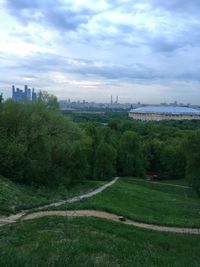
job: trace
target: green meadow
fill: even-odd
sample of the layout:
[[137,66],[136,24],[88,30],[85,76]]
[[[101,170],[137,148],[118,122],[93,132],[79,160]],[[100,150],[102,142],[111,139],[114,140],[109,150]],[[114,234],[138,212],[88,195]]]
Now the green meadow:
[[142,267],[198,267],[200,262],[200,235],[191,235],[164,233],[153,231],[145,230],[100,219],[94,218],[75,218],[48,217],[6,226],[0,228],[0,266],[7,267],[80,267]]
[[[200,259],[200,235],[169,233],[143,229],[103,219],[92,217],[73,218],[71,217],[51,217],[47,217],[26,221],[22,221],[0,227],[0,266],[7,267],[67,267],[149,267],[199,267]],[[180,187],[159,183],[149,182],[144,180],[128,178],[120,178],[115,184],[108,188],[103,192],[91,198],[72,204],[63,205],[55,208],[59,210],[72,209],[90,209],[103,210],[121,215],[134,220],[164,225],[193,226],[200,227],[200,202],[195,193],[189,188]],[[23,201],[31,204],[32,196],[34,205],[44,203],[44,198],[39,198],[40,194],[33,188],[11,183],[7,185],[7,192],[4,185],[4,191],[9,195],[13,189],[13,194],[14,200],[19,210],[22,205]],[[87,190],[92,187],[103,184],[94,181],[86,184],[81,188]],[[80,188],[74,188],[70,195],[80,192]],[[53,200],[53,193],[50,194],[48,201]],[[6,179],[2,178],[2,183],[8,183]],[[11,204],[4,210],[8,211]],[[38,198],[38,202],[33,200]],[[1,208],[6,206],[1,204]]]
[[55,209],[91,209],[107,211],[113,213],[124,216],[124,217],[138,221],[164,225],[179,226],[200,227],[200,200],[191,188],[177,187],[177,186],[151,182],[145,180],[126,178],[120,178],[117,183],[100,194],[97,195],[92,198],[84,200],[73,204],[69,204],[58,207]]

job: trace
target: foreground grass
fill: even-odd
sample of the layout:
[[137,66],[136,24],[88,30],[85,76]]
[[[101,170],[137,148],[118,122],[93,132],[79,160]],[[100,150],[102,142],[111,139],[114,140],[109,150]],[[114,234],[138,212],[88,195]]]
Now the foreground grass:
[[117,223],[95,218],[76,218],[48,217],[5,226],[0,228],[0,266],[5,267],[40,267],[47,266],[63,267],[67,266],[72,267],[115,267],[119,266],[124,267],[166,267],[164,266],[173,267],[195,267],[199,266],[200,258],[200,236],[163,233],[145,230]]
[[68,191],[65,187],[60,187],[53,190],[48,188],[42,187],[38,188],[30,186],[26,186],[19,184],[13,182],[8,179],[4,178],[0,175],[0,215],[4,215],[16,212],[23,209],[28,209],[36,207],[56,201],[61,199],[65,199],[73,196],[90,190],[99,186],[103,184],[103,182],[95,181],[85,181],[81,184],[71,187]]
[[64,205],[56,209],[91,209],[102,210],[118,214],[134,220],[150,223],[165,225],[181,226],[196,227],[200,227],[200,201],[195,194],[190,188],[181,188],[173,186],[159,184],[143,181],[127,179],[121,179],[110,188],[107,189],[102,193],[90,199],[84,200],[80,202],[68,205]]

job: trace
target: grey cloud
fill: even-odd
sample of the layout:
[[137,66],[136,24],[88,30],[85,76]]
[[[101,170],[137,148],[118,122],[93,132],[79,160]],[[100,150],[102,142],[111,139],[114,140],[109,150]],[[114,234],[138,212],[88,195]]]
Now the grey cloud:
[[176,53],[178,49],[183,49],[190,46],[191,48],[196,46],[200,48],[200,24],[190,24],[192,25],[187,25],[182,31],[178,31],[175,35],[171,36],[168,36],[168,35],[164,33],[160,34],[160,32],[157,36],[153,37],[148,34],[146,36],[147,43],[154,51],[164,53]]
[[136,30],[133,26],[121,24],[119,24],[118,27],[119,31],[123,32],[123,33],[127,34],[131,33]]
[[165,0],[167,1],[161,0],[137,0],[131,1],[133,0],[125,1],[125,2],[122,0],[110,0],[113,6],[119,5],[124,10],[133,10],[136,4],[146,4],[150,5],[152,9],[156,9],[159,8],[167,10],[173,12],[182,12],[186,13],[191,12],[198,12],[200,8],[200,1],[198,0]]
[[[86,8],[79,10],[74,10],[70,4],[64,4],[59,0],[37,0],[33,1],[25,0],[7,0],[7,8],[12,14],[24,23],[30,23],[34,22],[47,25],[61,31],[76,31],[80,25],[87,24],[91,17],[96,14],[88,8]],[[199,31],[200,26],[196,25],[192,25],[191,26],[189,21],[186,29],[182,32],[180,32],[173,37],[168,38],[164,31],[157,36],[152,36],[148,30],[143,28],[137,29],[133,26],[128,25],[121,23],[113,23],[113,26],[117,28],[118,32],[114,37],[113,35],[99,30],[94,36],[90,36],[87,31],[85,28],[85,35],[81,36],[80,42],[85,41],[89,43],[92,43],[98,40],[102,41],[102,45],[105,40],[115,44],[120,44],[126,46],[137,47],[146,45],[151,47],[154,52],[171,53],[182,47],[189,45],[193,45],[200,40]],[[159,8],[170,10],[173,12],[179,9],[184,10],[190,10],[189,7],[197,8],[200,4],[200,1],[191,0],[191,1],[176,0],[166,1],[154,0],[132,1],[127,2],[116,0],[109,1],[113,6],[113,10],[119,6],[123,6],[123,9],[129,12],[138,11],[134,8],[136,3],[150,3],[152,9]],[[127,36],[135,36],[136,40],[131,41]],[[106,22],[101,20],[100,24],[106,26]],[[197,29],[193,30],[193,26]],[[27,36],[27,42],[29,37]]]
[[152,79],[156,78],[156,72],[152,69],[142,64],[137,63],[129,65],[124,64],[116,65],[96,62],[91,60],[75,59],[68,58],[50,54],[44,54],[38,53],[34,55],[21,61],[21,63],[17,68],[15,65],[15,69],[20,72],[27,72],[33,74],[31,75],[36,75],[37,73],[54,72],[59,72],[67,74],[75,74],[83,76],[83,77],[88,76],[96,76],[101,78],[112,79]]
[[[150,3],[152,10],[157,9],[156,13],[162,17],[162,14],[167,21],[172,19],[172,23],[166,24],[167,30],[161,30],[162,27],[157,26],[154,32],[149,28],[138,27],[120,22],[119,23],[113,22],[113,26],[117,28],[115,32],[103,31],[106,26],[106,21],[98,21],[104,27],[97,27],[98,31],[90,35],[87,27],[82,27],[82,32],[77,37],[80,43],[84,43],[85,57],[92,58],[91,48],[94,48],[96,55],[102,47],[102,64],[93,60],[83,60],[80,51],[76,51],[78,58],[70,58],[53,54],[36,53],[25,58],[9,58],[13,65],[7,69],[17,73],[27,75],[31,74],[36,77],[40,77],[40,74],[53,71],[69,74],[77,74],[83,77],[94,76],[110,80],[131,79],[151,80],[160,79],[178,79],[199,80],[199,68],[193,65],[194,61],[191,60],[191,67],[188,67],[186,63],[181,66],[181,60],[177,63],[175,60],[180,48],[180,50],[191,45],[190,51],[192,51],[191,47],[200,46],[200,23],[196,22],[187,21],[187,17],[181,16],[184,26],[179,28],[175,25],[176,21],[170,16],[164,14],[163,10],[174,12],[189,12],[193,15],[192,9],[198,10],[200,6],[200,1],[187,1],[175,0],[163,1],[159,0],[133,1],[128,2],[111,0],[113,6],[113,10],[122,7],[123,12],[127,11],[127,13],[134,12],[135,3]],[[38,23],[52,27],[62,31],[77,30],[80,25],[86,24],[91,17],[96,14],[88,8],[76,10],[69,4],[64,4],[59,0],[36,0],[32,1],[24,0],[7,0],[7,10],[23,23]],[[103,53],[107,48],[104,43],[110,43],[108,49],[118,45],[123,51],[122,55],[126,55],[118,60],[122,64],[114,64],[115,58],[119,56],[114,54],[115,49],[111,49],[110,63],[106,64],[107,58]],[[51,39],[52,43],[55,41],[55,46],[61,41],[61,47],[65,47],[67,42],[70,47],[70,36],[67,40],[67,34],[61,36],[60,40]],[[155,57],[162,55],[162,59],[175,58],[168,65],[163,62],[155,63]],[[128,64],[129,58],[128,54],[136,54],[138,50],[137,61],[143,64],[135,63]],[[16,33],[16,37],[23,38],[30,43],[34,39],[27,34],[21,34],[21,36]],[[148,63],[144,65],[145,59],[145,53],[147,53]],[[147,52],[142,52],[143,46],[147,47]],[[176,63],[182,70],[177,70]],[[64,49],[59,53],[64,55]],[[38,37],[35,41],[38,42]],[[162,70],[159,70],[159,65]]]
[[176,40],[170,40],[164,36],[159,36],[155,38],[150,40],[149,41],[148,43],[149,45],[155,52],[166,53],[169,55],[170,54],[176,52],[176,50],[181,48],[185,46],[186,44],[181,41],[174,39]]
[[192,11],[193,13],[195,10],[195,13],[199,11],[200,7],[200,1],[198,0],[187,0],[189,1],[183,0],[170,0],[166,1],[160,0],[150,0],[150,1],[154,7],[161,7],[161,8],[169,10],[173,12],[185,12],[187,13]]
[[76,30],[80,24],[84,24],[87,23],[90,15],[89,11],[87,10],[82,11],[77,13],[78,12],[64,10],[60,9],[56,9],[52,10],[48,10],[47,14],[46,12],[46,17],[48,21],[48,23],[57,28],[65,31],[68,30]]
[[38,0],[34,1],[24,0],[7,0],[6,4],[7,8],[10,13],[24,24],[28,24],[34,22],[42,24],[53,27],[59,30],[66,31],[70,30],[74,31],[82,24],[86,24],[91,16],[94,14],[89,8],[83,8],[80,10],[74,10],[70,4],[66,4],[64,5],[61,1],[57,0],[54,1],[52,0],[47,1],[43,0],[38,1]]
[[[22,60],[20,66],[18,66],[20,72],[28,72],[33,75],[37,75],[38,73],[53,72],[59,72],[65,74],[74,74],[81,75],[83,78],[93,76],[110,80],[115,80],[126,79],[131,80],[138,79],[145,80],[168,79],[188,80],[199,81],[200,79],[199,73],[200,71],[200,67],[197,66],[195,69],[191,69],[190,66],[182,66],[176,67],[173,62],[173,60],[170,64],[172,68],[165,71],[165,68],[159,69],[154,67],[150,64],[136,63],[128,64],[124,63],[120,64],[102,63],[91,60],[86,60],[78,58],[72,58],[62,57],[58,55],[50,54],[44,54],[38,53],[33,55],[25,60]],[[161,63],[165,65],[165,62]]]
[[12,10],[18,10],[31,9],[31,10],[34,9],[38,8],[41,5],[39,4],[43,1],[37,0],[32,1],[26,0],[7,0],[6,3],[8,7]]
[[[117,65],[97,62],[92,60],[87,60],[76,58],[71,58],[63,57],[58,55],[50,54],[35,53],[34,55],[23,58],[20,59],[20,64],[13,63],[13,65],[9,67],[9,71],[12,72],[19,73],[19,75],[24,74],[29,77],[36,77],[40,74],[55,72],[59,72],[65,74],[72,74],[81,75],[82,77],[91,76],[95,76],[101,78],[105,78],[109,80],[114,79],[152,79],[156,77],[156,73],[150,68],[142,64],[137,63],[129,65],[123,64]],[[0,67],[0,70],[7,71],[5,68]]]
[[[183,66],[183,68],[179,68],[174,64],[170,64],[171,68],[169,71],[169,67],[165,67],[160,70],[154,66],[151,62],[147,62],[147,64],[134,63],[130,64],[125,63],[117,64],[103,62],[99,62],[91,60],[86,60],[79,58],[72,58],[61,56],[56,54],[40,53],[36,53],[25,57],[18,58],[15,63],[16,58],[13,59],[13,65],[6,68],[4,66],[0,66],[0,72],[4,78],[0,80],[0,84],[9,89],[12,83],[22,86],[27,83],[36,88],[42,88],[46,90],[51,87],[56,93],[56,89],[60,86],[58,81],[54,78],[54,74],[60,73],[62,78],[66,75],[66,81],[61,82],[63,88],[67,88],[67,84],[70,79],[79,81],[99,79],[101,81],[105,81],[104,88],[102,91],[110,88],[117,84],[119,85],[119,90],[122,90],[122,95],[124,94],[123,89],[120,89],[121,83],[126,82],[130,85],[139,84],[146,84],[151,85],[168,83],[173,80],[180,81],[199,82],[200,80],[199,74],[200,70],[200,66],[194,70],[189,67]],[[159,63],[165,66],[165,62]]]

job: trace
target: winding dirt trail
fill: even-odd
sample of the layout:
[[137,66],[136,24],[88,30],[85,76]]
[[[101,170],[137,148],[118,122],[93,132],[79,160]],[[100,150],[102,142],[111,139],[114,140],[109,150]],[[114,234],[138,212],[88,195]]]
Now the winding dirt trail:
[[[113,221],[122,223],[128,225],[130,225],[141,228],[164,232],[178,233],[187,234],[200,234],[200,228],[187,228],[168,226],[149,224],[127,219],[116,214],[106,212],[102,211],[92,210],[80,210],[58,211],[41,211],[30,213],[28,214],[29,210],[25,210],[16,214],[5,217],[0,217],[0,226],[21,221],[23,221],[35,219],[48,216],[58,216],[81,217],[94,217],[101,218]],[[111,181],[96,189],[88,193],[83,194],[79,196],[74,197],[70,199],[56,202],[38,207],[38,209],[49,208],[47,207],[57,206],[55,207],[68,203],[73,203],[81,200],[85,198],[89,198],[100,193],[106,189],[114,184],[119,178],[118,176]]]
[[[86,193],[83,194],[66,200],[62,200],[45,205],[37,207],[37,209],[42,209],[55,206],[55,207],[68,203],[72,203],[77,202],[83,199],[88,198],[89,198],[100,193],[106,189],[114,184],[119,178],[120,177],[115,177],[113,180],[94,190],[90,192]],[[0,217],[0,226],[11,223],[15,223],[16,222],[21,218],[26,215],[29,211],[30,210],[23,210],[18,213],[13,215],[5,216]]]
[[118,222],[129,225],[135,226],[141,228],[147,229],[164,232],[178,233],[187,234],[200,234],[200,228],[185,228],[166,226],[157,225],[144,223],[139,222],[127,219],[118,215],[102,211],[92,210],[71,210],[67,211],[45,211],[37,212],[23,216],[21,220],[23,221],[26,220],[30,220],[43,217],[50,216],[59,216],[80,217],[96,217]]

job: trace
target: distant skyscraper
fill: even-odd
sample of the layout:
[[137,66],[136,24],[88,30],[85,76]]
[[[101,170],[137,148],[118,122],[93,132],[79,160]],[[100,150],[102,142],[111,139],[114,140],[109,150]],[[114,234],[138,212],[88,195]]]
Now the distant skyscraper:
[[37,95],[34,88],[32,90],[32,100],[34,103],[37,99]]
[[24,95],[27,100],[28,98],[28,86],[26,84],[24,87]]
[[16,86],[12,85],[12,97],[14,100],[15,91],[15,87]]

